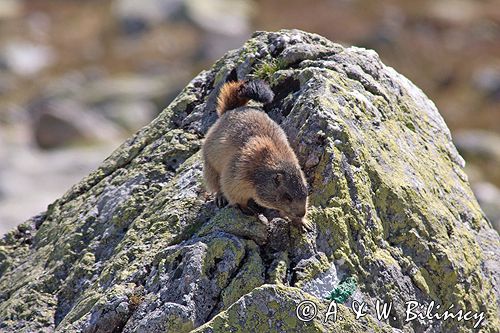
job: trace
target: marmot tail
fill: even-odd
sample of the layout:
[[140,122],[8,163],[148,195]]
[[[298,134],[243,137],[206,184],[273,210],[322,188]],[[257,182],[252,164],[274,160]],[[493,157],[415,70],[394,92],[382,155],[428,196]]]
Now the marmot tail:
[[274,99],[274,95],[268,84],[261,80],[247,80],[243,81],[234,81],[225,83],[220,90],[217,103],[217,113],[219,117],[226,111],[245,105],[250,100],[254,100],[265,104],[269,103]]

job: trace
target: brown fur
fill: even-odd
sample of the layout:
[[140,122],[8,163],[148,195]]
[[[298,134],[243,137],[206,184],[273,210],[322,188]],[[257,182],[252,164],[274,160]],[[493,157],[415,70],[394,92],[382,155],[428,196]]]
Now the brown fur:
[[260,110],[248,107],[239,107],[233,111],[228,108],[234,105],[240,106],[245,104],[247,100],[238,97],[238,93],[244,83],[240,82],[225,84],[221,89],[217,111],[220,117],[207,133],[203,146],[204,172],[206,187],[209,192],[222,193],[230,205],[237,205],[245,209],[250,199],[264,207],[278,210],[285,215],[302,221],[302,216],[306,213],[307,195],[305,179],[295,154],[289,144],[286,135],[279,125]]

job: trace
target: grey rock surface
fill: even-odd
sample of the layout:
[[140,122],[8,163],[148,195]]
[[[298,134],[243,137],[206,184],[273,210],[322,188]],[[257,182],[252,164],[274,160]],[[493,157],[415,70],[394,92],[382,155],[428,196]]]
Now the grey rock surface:
[[[122,144],[102,165],[47,208],[46,212],[27,221],[0,241],[0,331],[11,332],[221,332],[233,331],[278,332],[470,332],[474,321],[405,320],[406,301],[415,300],[484,314],[481,331],[496,333],[499,326],[500,239],[480,210],[463,171],[464,163],[451,141],[451,135],[433,103],[419,89],[393,69],[382,64],[375,52],[353,47],[343,47],[314,34],[288,30],[277,32],[258,32],[239,49],[230,51],[209,70],[199,74],[153,122]],[[215,103],[218,89],[228,77],[268,79],[277,98],[264,110],[284,128],[305,171],[311,191],[308,218],[315,230],[304,234],[273,214],[256,218],[244,216],[234,208],[217,209],[202,187],[201,139],[215,119]],[[329,302],[317,295],[336,278],[355,277],[359,284],[354,298],[367,303],[368,315],[358,320],[345,305],[338,305],[342,320],[324,321]],[[297,319],[296,308],[305,299],[317,305],[318,316],[307,323]],[[376,300],[394,304],[388,321],[381,322],[374,317]],[[306,292],[314,284],[316,296]]]

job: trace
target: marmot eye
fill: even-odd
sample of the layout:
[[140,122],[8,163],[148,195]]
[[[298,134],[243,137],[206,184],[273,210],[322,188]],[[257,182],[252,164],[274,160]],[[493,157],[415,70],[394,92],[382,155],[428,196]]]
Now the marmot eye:
[[280,186],[283,182],[284,175],[280,173],[278,173],[273,176],[274,183],[276,186]]
[[286,193],[283,195],[283,198],[287,201],[291,202],[293,200],[290,194]]

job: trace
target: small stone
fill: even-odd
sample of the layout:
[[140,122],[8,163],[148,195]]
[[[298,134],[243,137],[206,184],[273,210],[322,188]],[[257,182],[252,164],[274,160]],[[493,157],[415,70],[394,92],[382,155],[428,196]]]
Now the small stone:
[[284,36],[280,38],[279,41],[280,44],[286,44],[290,41],[290,37],[286,36]]
[[484,67],[477,70],[473,73],[473,83],[476,89],[483,92],[491,99],[496,101],[500,100],[500,67]]
[[56,59],[55,51],[48,46],[22,41],[11,42],[6,45],[0,55],[0,58],[3,58],[9,69],[16,74],[22,76],[32,76],[54,63]]
[[122,302],[117,306],[116,311],[119,313],[123,314],[127,314],[129,311],[129,304],[126,302]]
[[290,42],[292,44],[300,43],[302,41],[300,37],[301,36],[295,35],[291,37]]
[[121,24],[122,30],[125,34],[132,35],[140,34],[146,31],[152,26],[160,23],[168,19],[179,15],[182,10],[182,0],[149,0],[145,2],[140,2],[133,0],[113,0],[112,12],[114,16],[118,21]]
[[315,166],[319,163],[320,159],[320,157],[316,154],[314,154],[309,156],[305,164],[305,168],[307,169]]

